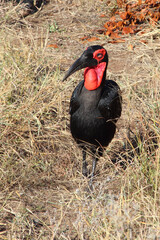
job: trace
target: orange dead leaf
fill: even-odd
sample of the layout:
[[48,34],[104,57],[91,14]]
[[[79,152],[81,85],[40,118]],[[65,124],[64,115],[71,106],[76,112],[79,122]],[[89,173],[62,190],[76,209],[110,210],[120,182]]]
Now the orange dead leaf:
[[132,51],[134,47],[132,46],[134,45],[130,44],[128,46],[128,50]]
[[110,19],[111,22],[115,22],[116,21],[116,17],[114,16],[113,15]]
[[126,41],[123,39],[116,39],[118,40],[112,40],[108,42],[110,43],[114,43],[112,44],[117,43],[122,43]]
[[109,26],[109,22],[106,22],[104,25],[105,28],[108,28]]
[[95,41],[100,39],[96,37],[83,36],[85,37],[80,38],[83,42],[83,43]]
[[120,37],[117,32],[111,32],[110,37],[113,38],[120,38]]
[[46,46],[49,48],[58,48],[58,45],[56,44],[50,44]]
[[[159,12],[160,6],[160,0],[138,0],[133,2],[129,2],[125,0],[117,0],[117,4],[122,6],[123,4],[124,11],[122,12],[114,12],[114,16],[110,18],[110,21],[106,22],[104,25],[105,29],[106,27],[106,32],[103,33],[111,38],[119,38],[119,31],[123,34],[135,34],[142,30],[140,26],[140,24],[144,23],[146,20],[150,22],[154,27],[160,19],[160,10]],[[118,21],[119,17],[120,17],[121,17],[121,21]],[[132,46],[129,46],[130,49],[132,49]],[[117,16],[118,14],[119,16],[118,18]],[[142,32],[139,34],[143,34]],[[127,4],[125,3],[128,2]]]
[[130,5],[130,9],[131,7],[132,9],[138,6],[138,4],[136,3],[134,3]]
[[139,22],[143,22],[145,18],[145,15],[142,13],[141,13],[138,18]]
[[84,36],[80,38],[82,41],[86,40],[90,37],[88,36]]
[[118,21],[116,24],[116,25],[118,29],[119,27],[120,31],[123,26],[123,21]]
[[117,0],[117,4],[119,8],[121,8],[123,4],[124,1],[122,0]]
[[107,32],[108,30],[112,30],[116,29],[116,23],[114,22],[106,22],[104,26],[106,29],[107,27]]
[[141,42],[146,44],[149,43],[145,40],[138,40]]
[[[129,4],[126,4],[126,11],[127,13],[131,13],[131,9],[133,8],[133,5]],[[137,3],[136,4],[137,6]]]
[[144,31],[140,31],[138,34],[138,35],[142,35],[146,33],[145,29]]
[[112,29],[111,31],[110,29],[106,31],[105,35],[108,36],[112,33]]
[[100,16],[101,18],[105,18],[107,16],[105,14],[101,14]]
[[128,12],[122,12],[120,15],[120,17],[124,20],[128,19],[129,17],[129,16]]
[[154,5],[152,6],[156,5],[157,1],[158,0],[147,0],[149,1],[145,1],[150,5]]
[[90,42],[95,41],[100,39],[96,37],[92,37],[86,40]]
[[142,0],[138,0],[138,4],[141,5],[142,4]]
[[153,19],[152,17],[153,21],[158,22],[160,19],[160,12],[155,12],[153,15]]
[[123,34],[127,34],[134,33],[134,30],[130,27],[123,27],[122,32]]
[[96,30],[98,34],[101,34],[105,33],[106,30],[104,29],[99,29],[97,30]]

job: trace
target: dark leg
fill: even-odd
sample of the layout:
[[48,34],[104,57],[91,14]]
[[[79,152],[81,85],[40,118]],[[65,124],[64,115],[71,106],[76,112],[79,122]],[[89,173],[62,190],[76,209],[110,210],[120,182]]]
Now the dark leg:
[[89,186],[91,190],[93,189],[92,185],[95,172],[97,162],[99,158],[99,157],[103,155],[103,148],[99,147],[97,150],[93,149],[92,150],[93,155],[92,170],[90,177]]
[[83,157],[82,168],[82,173],[86,178],[88,175],[87,165],[86,158],[86,150],[84,147],[82,150]]
[[98,159],[98,158],[94,156],[93,159],[92,166],[92,170],[90,178],[89,185],[89,186],[92,191],[93,186],[92,188],[92,184],[93,180],[96,167],[96,166]]

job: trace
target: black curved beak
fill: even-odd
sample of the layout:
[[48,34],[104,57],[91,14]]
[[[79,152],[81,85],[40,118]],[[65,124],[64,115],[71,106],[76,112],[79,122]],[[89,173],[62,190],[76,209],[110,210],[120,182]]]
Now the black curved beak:
[[88,55],[87,53],[87,55],[83,53],[80,58],[73,63],[73,64],[69,69],[65,75],[63,79],[63,81],[65,80],[71,75],[75,72],[81,69],[88,67],[97,65],[97,62],[94,58],[93,60],[93,55],[91,54]]

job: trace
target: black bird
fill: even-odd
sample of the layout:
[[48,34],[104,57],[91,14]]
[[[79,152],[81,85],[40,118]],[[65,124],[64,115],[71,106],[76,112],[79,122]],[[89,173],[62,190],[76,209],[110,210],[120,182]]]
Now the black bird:
[[122,106],[122,100],[119,87],[115,81],[110,80],[106,80],[106,73],[108,62],[108,55],[106,50],[102,47],[98,45],[94,45],[87,48],[83,53],[79,59],[75,61],[66,74],[63,80],[65,80],[72,74],[80,69],[85,68],[84,75],[84,80],[79,83],[73,92],[70,103],[70,127],[72,135],[75,140],[82,149],[83,157],[83,161],[82,172],[84,176],[88,176],[87,164],[86,159],[86,152],[89,148],[93,155],[92,172],[91,172],[89,185],[92,189],[92,181],[93,179],[97,161],[99,156],[102,156],[103,152],[103,147],[106,147],[110,143],[114,136],[116,129],[116,123],[121,114]]
[[20,13],[21,17],[25,17],[29,15],[29,14],[33,14],[38,11],[38,7],[39,9],[43,3],[44,5],[46,2],[46,0],[16,0],[16,3],[19,3],[21,5],[21,9],[22,11]]

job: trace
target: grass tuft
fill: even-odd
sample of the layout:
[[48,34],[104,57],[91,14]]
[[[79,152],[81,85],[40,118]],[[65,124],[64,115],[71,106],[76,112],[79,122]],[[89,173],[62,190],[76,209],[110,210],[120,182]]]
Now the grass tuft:
[[[0,235],[2,239],[77,239],[138,240],[160,239],[160,169],[159,165],[160,155],[160,126],[159,113],[160,105],[160,74],[159,57],[160,45],[157,39],[159,35],[158,28],[151,28],[149,33],[142,36],[126,37],[126,42],[115,45],[108,42],[104,37],[100,36],[97,42],[82,44],[79,40],[82,34],[92,35],[93,26],[98,27],[100,13],[108,6],[104,2],[90,1],[88,9],[85,1],[66,2],[66,6],[60,1],[48,3],[42,11],[23,19],[19,19],[17,15],[12,14],[15,10],[11,3],[2,3],[2,16],[0,30],[0,158]],[[83,75],[78,72],[66,82],[62,82],[64,72],[85,48],[90,44],[103,44],[108,51],[110,60],[108,70],[107,77],[116,81],[121,86],[123,101],[123,110],[121,119],[117,123],[117,133],[98,163],[96,175],[94,182],[94,192],[86,193],[87,181],[81,174],[81,167],[82,159],[81,152],[72,139],[69,128],[69,102],[71,93]],[[132,51],[127,47],[131,44],[134,46]],[[141,43],[142,37],[148,44]],[[90,164],[90,155],[87,160]]]

